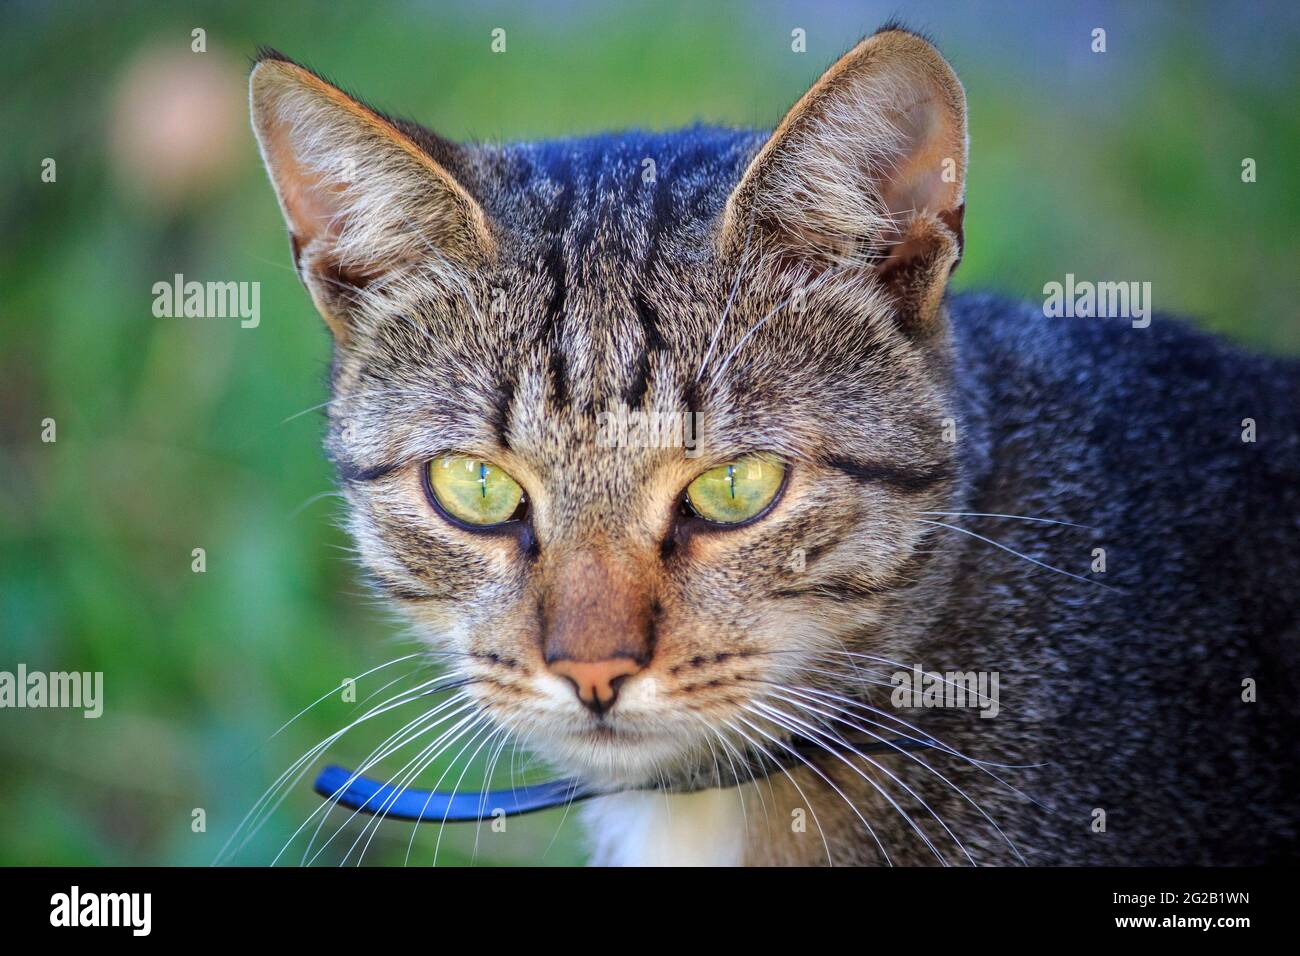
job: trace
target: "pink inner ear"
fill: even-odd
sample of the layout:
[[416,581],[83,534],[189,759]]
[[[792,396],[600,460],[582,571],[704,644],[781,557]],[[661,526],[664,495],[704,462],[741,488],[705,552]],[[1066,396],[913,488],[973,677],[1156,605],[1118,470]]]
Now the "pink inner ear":
[[323,183],[320,177],[305,170],[283,139],[283,131],[278,129],[273,132],[273,143],[270,160],[281,188],[290,229],[299,247],[305,247],[322,238],[337,238],[341,227],[340,218],[345,208],[342,195],[350,185],[346,183]]
[[[899,134],[896,166],[888,171],[880,185],[881,198],[893,221],[898,227],[886,241],[897,242],[906,235],[910,221],[923,211],[933,212],[946,222],[961,204],[961,185],[957,180],[955,165],[959,157],[944,155],[952,139],[950,131],[944,128],[942,111],[934,98],[926,97],[901,110],[891,112],[891,118]],[[954,169],[953,181],[944,181],[945,161]]]

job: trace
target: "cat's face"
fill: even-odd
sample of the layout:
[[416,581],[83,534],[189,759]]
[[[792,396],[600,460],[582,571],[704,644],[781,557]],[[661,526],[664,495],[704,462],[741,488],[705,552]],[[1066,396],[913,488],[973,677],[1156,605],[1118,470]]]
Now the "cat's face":
[[[844,652],[893,629],[926,553],[918,512],[938,507],[954,476],[940,292],[959,251],[964,132],[957,81],[923,40],[892,31],[866,41],[825,76],[770,138],[713,130],[508,147],[457,147],[368,111],[294,64],[266,58],[253,73],[254,122],[291,230],[299,269],[338,340],[328,450],[339,466],[353,530],[373,581],[404,609],[484,712],[555,763],[596,783],[646,784],[787,733],[763,710],[775,687],[832,686]],[[955,182],[938,175],[942,159],[955,161]]]

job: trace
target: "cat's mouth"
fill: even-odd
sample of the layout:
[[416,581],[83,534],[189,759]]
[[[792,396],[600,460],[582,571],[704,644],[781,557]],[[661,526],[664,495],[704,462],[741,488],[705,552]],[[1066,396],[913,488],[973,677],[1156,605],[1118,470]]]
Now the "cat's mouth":
[[564,724],[547,737],[539,735],[532,740],[540,756],[566,776],[597,792],[650,789],[684,792],[737,786],[760,779],[784,766],[798,764],[802,752],[817,750],[821,742],[801,740],[787,733],[768,732],[755,746],[755,740],[722,731],[725,724],[715,727],[701,720],[689,721],[671,718],[643,721],[625,718],[594,719],[584,725]]
[[691,773],[705,760],[707,749],[681,734],[641,727],[627,720],[614,721],[595,719],[585,726],[562,728],[545,738],[538,736],[536,744],[543,757],[567,774],[599,789],[620,789],[653,786],[668,774]]
[[603,721],[599,721],[584,733],[580,732],[580,736],[584,736],[599,741],[618,741],[624,744],[634,742],[638,735],[626,729],[619,729]]

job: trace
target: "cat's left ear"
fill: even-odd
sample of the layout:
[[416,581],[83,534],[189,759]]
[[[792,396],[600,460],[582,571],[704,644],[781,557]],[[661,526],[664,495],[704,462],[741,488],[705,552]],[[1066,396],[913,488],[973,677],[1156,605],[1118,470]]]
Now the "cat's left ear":
[[837,61],[793,107],[749,165],[727,203],[722,224],[722,251],[736,253],[755,238],[814,272],[845,265],[866,265],[875,271],[906,319],[923,324],[937,311],[948,276],[962,255],[967,143],[965,94],[953,70],[929,42],[905,30],[886,29],[864,40]]
[[472,269],[493,252],[493,240],[484,212],[453,171],[466,162],[461,148],[420,128],[380,114],[298,64],[270,51],[262,53],[250,76],[250,103],[254,130],[289,230],[295,264],[317,307],[339,341],[347,341],[352,313],[361,291],[380,280],[414,266],[434,264],[434,273]]

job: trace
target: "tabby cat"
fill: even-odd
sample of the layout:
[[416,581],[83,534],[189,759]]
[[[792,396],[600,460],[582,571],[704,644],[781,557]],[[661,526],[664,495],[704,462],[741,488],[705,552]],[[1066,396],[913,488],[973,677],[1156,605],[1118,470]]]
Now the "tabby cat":
[[[1046,318],[1043,307],[945,291],[962,254],[967,144],[965,93],[951,68],[927,40],[891,25],[862,41],[834,64],[769,133],[707,127],[504,145],[458,144],[372,109],[279,53],[263,51],[251,73],[252,124],[289,229],[294,265],[335,339],[327,442],[367,571],[447,663],[485,727],[510,730],[552,765],[602,793],[583,807],[594,862],[636,864],[1225,864],[1296,858],[1300,506],[1300,368],[1243,353],[1158,314],[1146,329],[1116,318]],[[990,676],[963,702],[944,695],[971,674]],[[934,673],[933,699],[899,694]]]

